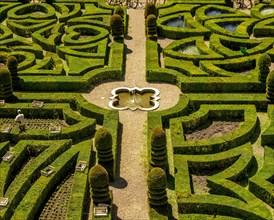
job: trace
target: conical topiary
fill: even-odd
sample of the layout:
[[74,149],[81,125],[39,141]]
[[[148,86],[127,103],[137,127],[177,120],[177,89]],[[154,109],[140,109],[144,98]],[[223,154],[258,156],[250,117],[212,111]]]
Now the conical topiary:
[[154,168],[149,172],[147,181],[148,187],[148,195],[150,204],[154,206],[162,206],[167,204],[167,199],[166,188],[167,180],[165,171],[162,169],[157,167],[155,168]]
[[146,33],[149,35],[157,35],[157,27],[156,16],[152,14],[151,13],[148,17],[147,15],[146,22]]
[[0,99],[5,99],[13,95],[12,86],[12,80],[10,72],[7,68],[0,68]]
[[266,82],[266,98],[271,101],[274,101],[274,70],[273,70],[268,74]]
[[121,16],[117,14],[113,14],[110,19],[110,23],[111,33],[114,38],[114,39],[117,38],[123,37],[122,36],[124,33],[124,29],[123,20]]
[[14,56],[8,56],[7,59],[7,66],[11,74],[13,80],[18,78],[18,71],[17,73],[18,62],[17,58]]
[[99,163],[103,162],[108,162],[113,160],[112,145],[112,136],[108,129],[104,128],[101,128],[97,130],[95,134],[95,146],[97,150],[97,154]]
[[167,163],[167,159],[166,140],[166,136],[165,131],[161,128],[153,128],[151,132],[151,160],[150,162],[151,166],[156,167],[160,167],[164,169],[165,169]]
[[151,14],[155,15],[156,18],[157,16],[157,9],[154,3],[152,2],[150,2],[145,5],[145,10],[144,15],[146,19],[150,14],[151,16]]
[[114,9],[114,13],[112,14],[117,14],[121,16],[122,19],[124,19],[124,11],[122,7],[120,6],[116,6]]
[[97,164],[90,169],[88,176],[90,188],[91,196],[93,200],[94,204],[102,203],[106,203],[110,204],[109,182],[108,174],[105,168],[102,166],[98,164]]
[[266,82],[266,79],[270,71],[271,59],[269,55],[265,53],[263,54],[261,54],[258,61],[259,73],[259,81],[264,82]]

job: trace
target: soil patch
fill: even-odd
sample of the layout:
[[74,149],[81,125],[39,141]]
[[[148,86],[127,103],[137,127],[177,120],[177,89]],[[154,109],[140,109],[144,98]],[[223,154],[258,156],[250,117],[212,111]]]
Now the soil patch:
[[192,179],[194,191],[195,194],[204,194],[209,192],[209,188],[207,186],[207,177],[209,176],[201,176],[193,175],[192,173]]
[[240,122],[230,121],[213,121],[211,125],[210,124],[207,128],[199,129],[199,128],[194,132],[189,134],[185,134],[185,137],[186,141],[194,140],[198,140],[207,139],[213,137],[218,137],[222,136],[227,133],[233,131],[239,127]]
[[53,219],[60,219],[58,220],[66,219],[66,216],[67,208],[70,196],[74,178],[74,175],[68,175],[63,181],[56,189],[53,193],[44,207],[39,218],[39,220]]

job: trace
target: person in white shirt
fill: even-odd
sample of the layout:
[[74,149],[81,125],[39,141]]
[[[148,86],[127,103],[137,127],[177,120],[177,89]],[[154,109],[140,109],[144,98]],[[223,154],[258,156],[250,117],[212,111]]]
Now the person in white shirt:
[[18,112],[16,113],[18,113],[15,119],[13,120],[19,124],[19,127],[20,131],[25,131],[25,123],[24,114],[22,114],[20,109],[16,111]]

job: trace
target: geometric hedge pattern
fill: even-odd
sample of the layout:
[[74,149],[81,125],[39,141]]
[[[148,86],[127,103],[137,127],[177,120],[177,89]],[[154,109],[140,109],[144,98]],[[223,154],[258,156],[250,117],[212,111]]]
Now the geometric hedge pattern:
[[[87,177],[88,171],[96,162],[96,153],[93,148],[93,139],[96,128],[102,126],[108,129],[113,135],[113,150],[116,151],[118,126],[118,112],[106,110],[87,102],[80,94],[74,93],[41,93],[13,92],[18,99],[18,103],[7,103],[1,107],[1,118],[6,122],[13,121],[18,108],[22,110],[27,120],[31,120],[31,124],[35,124],[35,128],[26,126],[26,131],[21,132],[17,126],[12,126],[11,130],[7,133],[0,133],[0,197],[8,198],[8,203],[6,207],[0,207],[0,219],[46,219],[50,218],[59,219],[82,219],[89,209],[90,201],[88,194],[89,190]],[[48,128],[48,119],[54,124],[61,121],[67,126],[61,128],[61,133],[51,133]],[[15,156],[10,162],[6,162],[1,158],[9,152],[13,152]],[[54,172],[48,177],[41,175],[41,170],[48,170],[46,169],[53,166]],[[32,106],[32,101],[39,99],[45,103],[42,108],[37,108]],[[82,172],[76,171],[76,166],[82,163],[86,164],[87,168]],[[116,162],[116,153],[114,159]],[[2,130],[3,124],[0,125]]]
[[[148,112],[148,134],[153,127],[163,127],[167,135],[169,162],[168,160],[169,185],[168,190],[170,203],[178,207],[177,211],[166,210],[168,214],[172,214],[180,219],[218,218],[223,219],[273,219],[274,196],[273,191],[274,186],[273,177],[274,173],[273,160],[274,153],[273,148],[273,105],[268,105],[264,94],[258,95],[255,101],[252,94],[241,95],[232,93],[227,100],[227,94],[188,94],[180,96],[180,102],[174,107],[170,109],[156,112]],[[215,121],[239,121],[238,125],[231,131],[202,139],[187,139],[188,135],[202,129],[208,129]],[[150,215],[154,220],[164,215],[158,209],[152,209]]]
[[[274,144],[274,106],[265,96],[266,84],[259,80],[259,69],[257,64],[260,54],[267,53],[274,62],[273,14],[262,14],[263,9],[274,8],[273,4],[259,4],[252,8],[250,15],[225,6],[223,1],[171,1],[158,7],[158,34],[175,41],[163,47],[163,53],[159,56],[157,40],[147,40],[146,63],[148,81],[167,82],[178,86],[186,94],[181,95],[177,105],[168,110],[148,112],[147,138],[153,128],[164,128],[167,138],[168,165],[166,170],[167,176],[167,190],[169,207],[160,210],[154,207],[150,209],[150,219],[168,219],[172,216],[181,219],[273,219],[274,197]],[[63,193],[66,184],[70,185],[70,198],[63,202],[66,219],[81,219],[89,209],[88,183],[87,179],[88,169],[96,163],[96,153],[93,149],[94,132],[100,127],[108,128],[112,136],[112,151],[114,155],[112,172],[115,173],[116,167],[119,120],[117,111],[103,109],[88,102],[77,92],[86,91],[91,85],[107,79],[122,79],[124,72],[124,47],[123,40],[112,41],[109,35],[109,21],[114,9],[101,1],[83,0],[64,0],[56,1],[51,5],[42,2],[38,4],[24,4],[11,0],[5,0],[0,3],[0,65],[5,66],[7,55],[13,55],[19,60],[18,70],[20,90],[13,93],[18,99],[13,103],[7,103],[1,109],[1,119],[12,120],[16,114],[16,110],[20,108],[28,118],[39,121],[48,120],[62,120],[69,126],[63,127],[61,133],[51,134],[48,129],[29,129],[21,133],[17,127],[12,127],[9,133],[0,133],[0,197],[9,198],[8,206],[0,208],[0,219],[47,219],[47,204],[56,198],[54,192]],[[216,122],[236,122],[238,126],[224,134],[219,128],[220,135],[188,140],[188,136],[207,129]],[[10,163],[3,162],[1,157],[11,150],[16,156]],[[75,166],[81,161],[85,161],[88,168],[83,172],[75,172]],[[54,172],[48,177],[42,176],[39,170],[54,166]],[[183,28],[167,26],[167,24],[178,19],[185,24]],[[40,110],[32,106],[33,99],[43,101],[44,105]],[[58,211],[50,211],[55,219],[61,218]],[[149,159],[151,151],[150,137],[147,141]],[[126,28],[127,20],[125,16],[124,23]]]
[[[274,198],[273,133],[273,104],[266,99],[266,84],[259,81],[259,73],[258,60],[261,53],[266,53],[271,57],[273,67],[274,57],[273,43],[274,45],[273,30],[274,8],[273,4],[258,4],[253,7],[250,14],[228,7],[219,1],[210,2],[200,1],[171,1],[158,7],[158,34],[171,40],[168,45],[164,45],[159,41],[147,40],[147,80],[176,84],[183,92],[177,105],[170,109],[161,111],[148,113],[148,137],[153,128],[164,128],[167,136],[168,164],[168,192],[169,202],[174,208],[167,207],[166,213],[154,207],[150,211],[151,219],[166,218],[171,215],[179,219],[273,219]],[[222,123],[235,123],[234,128],[227,130],[228,125],[221,126]],[[162,46],[162,54],[158,55],[158,45]],[[147,139],[149,147],[151,138]],[[266,14],[265,10],[273,11]],[[216,123],[218,127],[213,128]],[[206,136],[206,132],[211,134]]]
[[258,79],[259,70],[257,63],[258,57],[263,53],[267,53],[274,61],[274,54],[273,45],[274,41],[273,34],[273,24],[274,14],[263,15],[263,10],[273,10],[273,5],[258,4],[251,9],[250,15],[235,9],[225,6],[220,2],[208,3],[196,1],[192,3],[185,1],[178,2],[173,1],[168,4],[163,4],[158,7],[159,18],[157,20],[159,34],[173,40],[170,44],[162,46],[163,56],[161,60],[155,59],[157,52],[157,42],[151,40],[147,41],[147,51],[148,55],[147,70],[147,76],[148,80],[164,81],[175,84],[184,92],[232,92],[265,92],[265,86],[260,83]]
[[[103,3],[103,1],[83,1],[74,3],[73,1],[59,1],[51,5],[46,3],[32,4],[23,4],[8,1],[0,4],[0,15],[2,24],[0,26],[1,35],[0,52],[0,62],[5,63],[7,55],[14,55],[19,60],[18,71],[21,87],[25,90],[38,90],[51,91],[55,90],[84,91],[88,88],[91,82],[98,82],[109,77],[113,79],[121,76],[121,66],[123,55],[123,44],[115,43],[110,44],[109,31],[109,21],[113,12],[113,8]],[[116,63],[111,62],[115,59]]]

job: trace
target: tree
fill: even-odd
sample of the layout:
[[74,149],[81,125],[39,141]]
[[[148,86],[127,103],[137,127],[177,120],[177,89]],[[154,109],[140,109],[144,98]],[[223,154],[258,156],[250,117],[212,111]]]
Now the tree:
[[149,172],[147,181],[148,187],[149,201],[151,205],[156,206],[163,206],[167,204],[167,197],[166,188],[167,180],[165,171],[163,169],[156,167],[158,168],[154,168]]
[[259,73],[259,78],[258,76],[259,81],[264,82],[265,84],[268,75],[270,71],[271,59],[269,55],[265,53],[263,54],[261,54],[258,61]]
[[106,203],[110,204],[109,182],[108,174],[105,168],[102,166],[98,164],[91,168],[88,175],[90,188],[91,195],[94,204],[102,203]]
[[167,163],[167,159],[166,140],[166,136],[165,131],[161,128],[153,128],[151,132],[151,159],[150,164],[154,167],[160,167],[164,169],[165,169]]
[[9,68],[0,68],[0,99],[6,99],[12,96],[13,95],[12,84],[12,80],[10,72],[8,69]]

